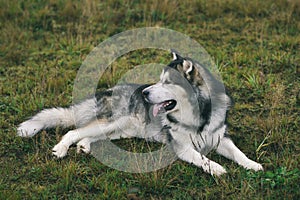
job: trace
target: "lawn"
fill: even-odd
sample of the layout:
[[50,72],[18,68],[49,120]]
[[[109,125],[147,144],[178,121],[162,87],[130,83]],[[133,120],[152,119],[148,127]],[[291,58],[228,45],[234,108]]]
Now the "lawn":
[[[300,199],[300,171],[299,167],[300,155],[300,91],[300,4],[298,0],[256,0],[248,1],[242,0],[182,1],[160,0],[134,1],[119,0],[97,1],[90,0],[80,1],[63,0],[39,1],[0,0],[0,168],[0,199]],[[103,41],[120,32],[140,27],[159,27],[171,29],[183,33],[195,40],[204,47],[214,60],[229,92],[235,101],[235,105],[229,114],[229,129],[232,139],[242,151],[252,159],[263,164],[265,172],[247,171],[231,161],[212,153],[207,156],[226,167],[228,173],[220,177],[212,177],[193,165],[178,160],[167,167],[153,172],[137,174],[124,172],[109,168],[90,155],[77,154],[75,146],[70,149],[67,157],[63,159],[55,159],[51,154],[51,150],[67,130],[60,128],[46,130],[32,138],[21,138],[16,136],[17,125],[44,108],[71,105],[73,86],[77,71],[91,50]],[[114,62],[104,78],[98,82],[101,90],[117,83],[119,77],[134,66],[150,63],[154,57],[158,63],[167,64],[170,58],[166,52],[150,50],[141,50],[127,54]],[[133,146],[150,146],[143,141],[132,139],[115,143],[131,150]]]

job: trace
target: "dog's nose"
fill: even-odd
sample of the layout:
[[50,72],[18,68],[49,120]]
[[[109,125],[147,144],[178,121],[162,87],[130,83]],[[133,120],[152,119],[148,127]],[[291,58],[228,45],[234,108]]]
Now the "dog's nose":
[[142,93],[144,96],[148,96],[149,95],[149,91],[147,90],[143,90]]

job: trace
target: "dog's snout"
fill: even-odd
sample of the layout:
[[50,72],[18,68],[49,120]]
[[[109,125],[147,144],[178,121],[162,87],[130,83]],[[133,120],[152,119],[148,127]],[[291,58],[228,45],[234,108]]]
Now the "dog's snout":
[[143,90],[142,93],[144,96],[148,96],[150,92],[147,90]]

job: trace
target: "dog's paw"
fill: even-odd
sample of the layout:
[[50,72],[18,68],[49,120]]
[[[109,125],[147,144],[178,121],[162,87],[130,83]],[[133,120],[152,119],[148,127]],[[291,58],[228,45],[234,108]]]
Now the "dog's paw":
[[68,146],[61,143],[58,143],[57,146],[56,144],[52,150],[52,154],[58,158],[62,158],[66,156],[67,154],[67,152],[69,148]]
[[212,161],[210,161],[209,166],[209,173],[212,175],[220,176],[221,175],[227,173],[224,167],[223,167],[217,163]]
[[89,138],[85,138],[81,140],[77,143],[77,153],[83,152],[87,154],[90,153],[91,149],[91,142]]
[[247,169],[251,169],[255,171],[263,171],[263,169],[262,165],[254,161],[251,160],[243,166]]
[[17,134],[22,137],[31,137],[38,133],[44,126],[38,121],[29,120],[22,123],[21,123],[17,129]]

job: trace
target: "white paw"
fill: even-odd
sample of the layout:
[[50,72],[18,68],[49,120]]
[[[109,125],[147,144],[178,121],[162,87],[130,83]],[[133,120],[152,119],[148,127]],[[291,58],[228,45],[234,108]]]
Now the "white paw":
[[52,154],[58,158],[61,158],[66,156],[67,154],[67,152],[69,148],[70,147],[66,145],[60,142],[59,144],[58,142],[57,146],[56,144],[52,150]]
[[254,161],[251,160],[245,164],[244,167],[247,169],[251,169],[255,171],[263,171],[263,169],[262,165]]
[[37,133],[44,127],[42,123],[38,121],[30,120],[29,120],[20,124],[17,130],[17,134],[22,137],[31,137],[35,135]]
[[219,176],[226,173],[226,172],[225,168],[218,164],[218,163],[211,161],[209,163],[210,167],[209,165],[209,171],[211,175],[214,175]]
[[90,153],[91,149],[91,145],[89,144],[91,144],[91,140],[89,138],[85,138],[81,140],[77,143],[77,153],[83,152],[87,154]]

